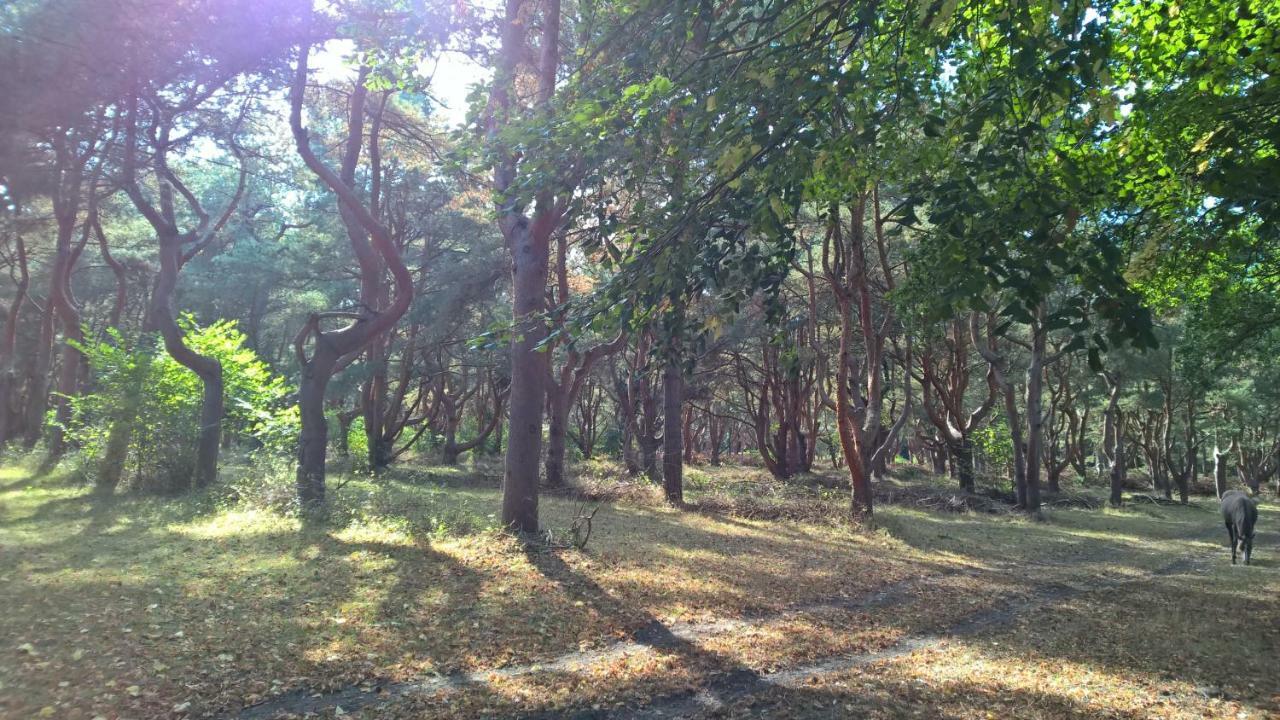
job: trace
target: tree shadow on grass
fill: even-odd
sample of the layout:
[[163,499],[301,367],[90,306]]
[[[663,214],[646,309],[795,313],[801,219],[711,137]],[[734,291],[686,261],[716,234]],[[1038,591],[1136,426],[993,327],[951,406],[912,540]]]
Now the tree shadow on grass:
[[[750,683],[757,681],[760,674],[755,670],[744,666],[732,659],[679,636],[666,624],[656,617],[648,615],[641,626],[630,635],[632,640],[651,649],[679,656],[682,662],[706,673],[714,673],[721,679],[732,678],[733,682]],[[608,592],[588,576],[576,571],[564,561],[557,550],[531,542],[525,544],[525,556],[538,572],[561,588],[566,595],[584,603],[596,612],[605,616],[623,618],[634,614],[634,610],[626,608]],[[563,717],[560,715],[532,715],[524,717]],[[594,717],[588,712],[569,717]]]
[[1067,661],[1116,675],[1140,674],[1183,683],[1234,699],[1246,700],[1277,714],[1280,710],[1274,699],[1274,663],[1280,642],[1280,600],[1274,595],[1274,576],[1269,589],[1256,585],[1250,590],[1220,587],[1202,577],[1174,575],[1049,608],[1038,618],[1021,618],[999,636],[999,655],[1030,663]]
[[792,687],[776,686],[720,708],[684,717],[691,718],[740,718],[815,720],[858,718],[912,718],[967,719],[977,717],[1023,718],[1070,720],[1094,720],[1102,715],[1119,720],[1138,720],[1150,717],[1149,713],[1097,707],[1057,693],[971,683],[952,683],[943,688],[910,681],[897,682],[882,678],[851,675],[848,683],[826,683],[820,687]]
[[[139,697],[121,699],[121,708],[138,703],[143,716],[165,715],[173,705],[191,701],[194,712],[225,712],[299,685],[322,687],[374,678],[409,655],[421,664],[448,667],[468,651],[428,633],[422,641],[414,623],[444,607],[470,608],[484,577],[424,542],[400,543],[337,537],[350,523],[291,525],[282,517],[263,527],[223,528],[188,524],[213,511],[187,498],[159,508],[151,501],[128,497],[96,497],[88,493],[52,499],[18,521],[30,530],[13,548],[23,548],[21,572],[7,583],[3,593],[16,608],[0,619],[0,636],[31,643],[39,652],[13,665],[0,714],[23,718],[59,701],[89,711],[92,693],[101,694],[107,677],[120,687],[136,685],[147,690]],[[52,660],[78,682],[69,689],[55,687],[55,673],[39,665]],[[74,648],[85,652],[74,664],[67,659]],[[155,667],[181,669],[181,674],[167,675]],[[434,592],[429,602],[422,600],[425,588]],[[83,686],[84,700],[73,697]]]

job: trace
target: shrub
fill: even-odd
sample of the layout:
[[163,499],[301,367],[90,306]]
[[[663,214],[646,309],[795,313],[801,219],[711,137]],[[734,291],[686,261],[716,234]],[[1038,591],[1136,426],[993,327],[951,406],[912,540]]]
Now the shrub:
[[1011,475],[1014,457],[1012,436],[1006,423],[1002,420],[993,420],[984,427],[979,428],[974,435],[974,441],[979,461],[991,479],[996,479],[996,473],[1003,473],[1006,477]]
[[[153,491],[180,491],[193,473],[201,397],[201,381],[194,373],[177,363],[164,351],[161,339],[148,333],[128,339],[112,328],[104,338],[79,344],[94,375],[94,391],[72,400],[75,412],[68,433],[80,448],[84,471],[94,472],[105,457],[112,457],[126,470],[120,475],[136,488]],[[236,329],[234,321],[222,321],[200,328],[189,315],[180,319],[189,345],[195,351],[221,361],[225,393],[225,415],[222,429],[227,440],[245,444],[256,451],[271,455],[288,453],[296,441],[298,425],[296,408],[285,402],[290,389],[253,351],[244,346],[245,336]],[[112,441],[119,446],[109,453]]]

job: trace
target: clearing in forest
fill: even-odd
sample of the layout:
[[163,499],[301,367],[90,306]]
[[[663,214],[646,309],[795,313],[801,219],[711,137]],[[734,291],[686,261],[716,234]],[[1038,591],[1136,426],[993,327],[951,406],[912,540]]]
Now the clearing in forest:
[[[493,529],[498,490],[492,477],[446,468],[398,468],[374,483],[356,479],[337,492],[329,518],[313,523],[209,495],[175,501],[120,497],[104,504],[58,475],[35,482],[24,467],[9,466],[0,481],[0,629],[6,661],[0,664],[0,717],[116,718],[441,717],[1028,717],[1271,717],[1280,712],[1280,515],[1274,502],[1262,502],[1254,565],[1231,567],[1215,501],[1198,497],[1192,507],[1134,504],[1122,510],[1050,509],[1043,524],[1003,515],[926,511],[913,505],[882,505],[872,533],[815,518],[756,519],[726,512],[680,512],[646,500],[644,491],[602,506],[586,550],[525,547]],[[727,468],[691,476],[690,500],[709,499],[714,486],[752,471]],[[581,503],[552,496],[543,500],[545,525],[567,529]]]

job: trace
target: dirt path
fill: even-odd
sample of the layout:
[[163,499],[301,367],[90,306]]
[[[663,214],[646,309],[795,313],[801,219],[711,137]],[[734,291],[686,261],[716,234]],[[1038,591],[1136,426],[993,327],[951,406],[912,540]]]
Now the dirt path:
[[[988,563],[988,569],[960,567],[936,571],[890,585],[862,598],[842,599],[793,607],[781,612],[712,622],[664,624],[655,620],[625,639],[599,649],[568,653],[540,663],[395,682],[370,681],[325,694],[298,690],[223,717],[229,720],[267,720],[283,714],[301,715],[339,708],[346,712],[371,709],[413,695],[447,693],[484,685],[493,681],[550,672],[585,676],[590,668],[650,649],[683,652],[714,636],[746,630],[763,623],[829,610],[857,611],[893,607],[944,581],[959,576],[980,577],[1024,572],[1029,568],[1058,568],[1087,566],[1114,559],[1114,551],[1103,549],[1065,560],[1024,564]],[[950,638],[971,636],[999,627],[1018,615],[1083,594],[1127,586],[1186,571],[1207,562],[1221,562],[1223,553],[1183,547],[1180,558],[1156,568],[1098,582],[1082,584],[1042,583],[1012,602],[977,610],[932,631],[909,634],[876,651],[828,657],[816,662],[770,672],[739,669],[715,677],[695,689],[647,698],[641,706],[591,710],[519,714],[527,719],[564,718],[626,720],[679,717],[712,710],[772,688],[797,687],[818,677],[833,675],[935,646]],[[1180,538],[1176,546],[1217,537],[1217,527]]]
[[1208,558],[1198,557],[1181,559],[1149,572],[1104,584],[1085,586],[1050,585],[1018,602],[973,613],[935,633],[911,635],[885,648],[872,652],[833,657],[816,663],[768,673],[738,672],[729,674],[695,691],[653,698],[643,707],[580,712],[575,714],[534,714],[522,716],[525,720],[550,720],[557,717],[581,720],[647,720],[661,718],[683,717],[718,709],[748,696],[778,687],[798,688],[818,677],[841,674],[870,664],[900,657],[941,644],[948,639],[975,635],[1007,623],[1013,617],[1084,593],[1109,590],[1188,570]]

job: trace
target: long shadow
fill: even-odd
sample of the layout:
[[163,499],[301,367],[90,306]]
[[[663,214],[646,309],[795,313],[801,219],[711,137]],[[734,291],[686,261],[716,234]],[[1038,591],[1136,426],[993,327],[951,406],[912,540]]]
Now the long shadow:
[[[407,545],[369,541],[346,541],[334,535],[352,521],[348,516],[262,533],[208,537],[173,531],[170,527],[197,519],[217,508],[186,498],[171,504],[126,495],[102,497],[87,493],[49,499],[15,522],[39,533],[22,557],[39,558],[8,588],[30,612],[10,613],[0,620],[0,637],[22,637],[47,653],[83,645],[78,627],[91,628],[96,639],[83,663],[85,671],[112,673],[113,681],[124,682],[123,674],[97,662],[99,655],[123,662],[138,675],[127,682],[157,689],[155,697],[169,703],[155,712],[163,714],[180,699],[193,701],[193,713],[239,711],[243,695],[228,694],[266,678],[321,677],[331,682],[380,682],[376,668],[400,663],[406,649],[427,664],[445,666],[455,661],[459,651],[437,637],[417,643],[415,633],[397,629],[391,623],[435,611],[419,604],[422,589],[432,587],[445,593],[434,599],[445,607],[468,608],[483,577],[423,542]],[[5,674],[10,698],[0,698],[0,715],[31,716],[61,693],[37,666],[23,662]],[[342,608],[353,600],[378,603],[369,622],[344,634],[310,632],[316,621],[342,615]],[[383,649],[380,661],[352,663],[332,671],[325,668],[328,643],[357,650]],[[171,685],[150,675],[152,666],[199,668],[202,682]],[[220,611],[223,622],[209,626],[206,608],[231,600],[251,613],[239,616]],[[43,608],[84,619],[71,623],[31,622]],[[215,663],[209,648],[235,648],[234,662]],[[260,563],[273,564],[288,557],[293,568],[286,573],[256,569]],[[74,522],[78,527],[51,543],[39,540]],[[373,557],[373,564],[347,561],[355,552]],[[307,578],[306,593],[288,585],[300,577]],[[119,620],[103,611],[120,607]],[[433,586],[433,577],[449,579]],[[266,613],[251,614],[260,604]]]
[[723,707],[682,716],[686,718],[702,717],[807,720],[828,720],[867,717],[966,719],[979,716],[1009,718],[1060,718],[1064,720],[1094,720],[1101,716],[1123,720],[1137,720],[1151,717],[1146,713],[1094,706],[1076,699],[1052,692],[958,682],[939,687],[935,684],[895,681],[893,677],[860,675],[845,688],[835,684],[819,687],[771,687],[769,692],[755,694]]
[[[692,665],[703,673],[714,673],[713,684],[719,687],[751,686],[759,682],[760,674],[756,670],[742,665],[733,659],[681,637],[659,619],[649,615],[643,625],[630,636],[634,641],[654,650],[679,656],[682,662]],[[634,614],[624,607],[592,579],[576,571],[563,560],[558,551],[532,542],[525,544],[525,555],[531,564],[546,578],[557,584],[567,595],[585,603],[598,613],[608,616],[624,618]],[[539,712],[520,714],[521,718],[550,720],[554,718],[567,717],[583,720],[603,716],[599,710],[584,710],[568,714],[558,710],[553,713]],[[699,690],[691,690],[686,694],[692,699]]]
[[1168,682],[1180,681],[1209,693],[1250,702],[1279,714],[1280,704],[1274,694],[1274,663],[1280,643],[1280,602],[1273,590],[1278,584],[1272,574],[1270,590],[1253,587],[1251,594],[1228,586],[1213,590],[1197,583],[1204,578],[1170,573],[1111,593],[1053,607],[1048,624],[1041,618],[1020,618],[1000,634],[999,656],[1033,664],[1042,659],[1052,664],[1068,661],[1117,675],[1132,674],[1159,677]]
[[[352,521],[354,515],[342,515],[325,522],[309,524],[301,530],[254,536],[249,550],[265,557],[287,552],[304,561],[306,571],[324,574],[328,587],[324,594],[311,599],[326,614],[334,614],[361,583],[342,559],[356,550],[390,558],[395,581],[382,595],[375,614],[392,619],[432,584],[423,567],[438,569],[443,573],[457,573],[450,583],[451,597],[445,599],[446,606],[467,608],[467,601],[473,599],[485,577],[420,543],[413,546],[344,540],[333,536]],[[78,566],[87,566],[89,557],[109,555],[109,547],[97,548],[96,539],[105,544],[134,540],[145,534],[148,541],[162,544],[177,540],[144,513],[136,521],[119,526],[121,518],[140,508],[124,497],[94,509],[91,498],[80,497],[55,500],[59,504],[41,509],[43,522],[54,522],[70,516],[83,520],[86,507],[95,514],[81,531],[57,545],[41,546],[41,552],[72,551]],[[717,547],[729,538],[710,530],[690,527],[674,515],[650,512],[629,522],[642,522],[650,532],[656,531],[655,544],[686,548],[693,544],[719,550],[724,560],[719,572],[752,567],[751,558],[742,556],[742,547],[768,553],[794,552],[798,542],[783,543],[760,534],[734,538],[732,547]],[[642,616],[633,639],[658,650],[676,655],[694,666],[729,670],[707,684],[731,697],[735,688],[756,687],[760,682],[759,673],[683,638],[652,615]],[[625,624],[636,622],[636,608],[617,600],[595,581],[574,570],[559,553],[526,546],[525,555],[541,575],[597,613]],[[248,577],[227,572],[217,578],[232,597],[251,594]],[[1065,529],[1028,524],[1017,529],[1029,533],[1027,543],[1040,543]],[[1081,543],[1097,543],[1100,554],[1133,552],[1125,543],[1078,537]],[[414,649],[423,656],[444,662],[450,650],[427,643]],[[235,672],[241,679],[256,674],[269,675],[272,667],[238,663]],[[322,646],[322,638],[310,638],[286,654],[295,659]],[[1195,604],[1202,607],[1230,600],[1202,590]],[[116,589],[82,584],[70,590],[118,595]],[[1105,656],[1091,651],[1086,638],[1075,651],[1083,659]],[[1265,546],[1275,547],[1274,537],[1262,532],[1256,549],[1262,553]],[[181,571],[183,558],[176,556],[158,558]],[[141,664],[153,658],[142,647],[135,654]],[[1030,653],[1036,649],[1023,641],[1009,646]],[[1248,607],[1233,601],[1227,606],[1247,616]],[[681,702],[695,703],[696,691],[683,693]],[[589,710],[568,717],[597,717],[601,711]],[[372,675],[359,684],[379,685],[383,680]],[[123,557],[112,569],[127,569],[129,559]],[[191,518],[202,513],[201,507],[182,511]],[[1169,594],[1178,593],[1179,587],[1171,582],[1165,590]],[[980,529],[975,527],[970,541],[980,542]],[[221,628],[223,635],[244,631],[237,628]],[[236,707],[224,705],[205,708],[234,711]],[[561,712],[528,717],[566,717]],[[289,607],[299,607],[300,598],[291,598]],[[406,507],[404,515],[413,515],[414,507]],[[921,565],[921,573],[937,568]],[[975,545],[972,556],[982,557]],[[144,594],[151,588],[141,587],[137,593]],[[1256,636],[1265,641],[1270,635],[1260,634]],[[202,661],[194,656],[187,663]],[[368,691],[352,685],[361,694]]]

